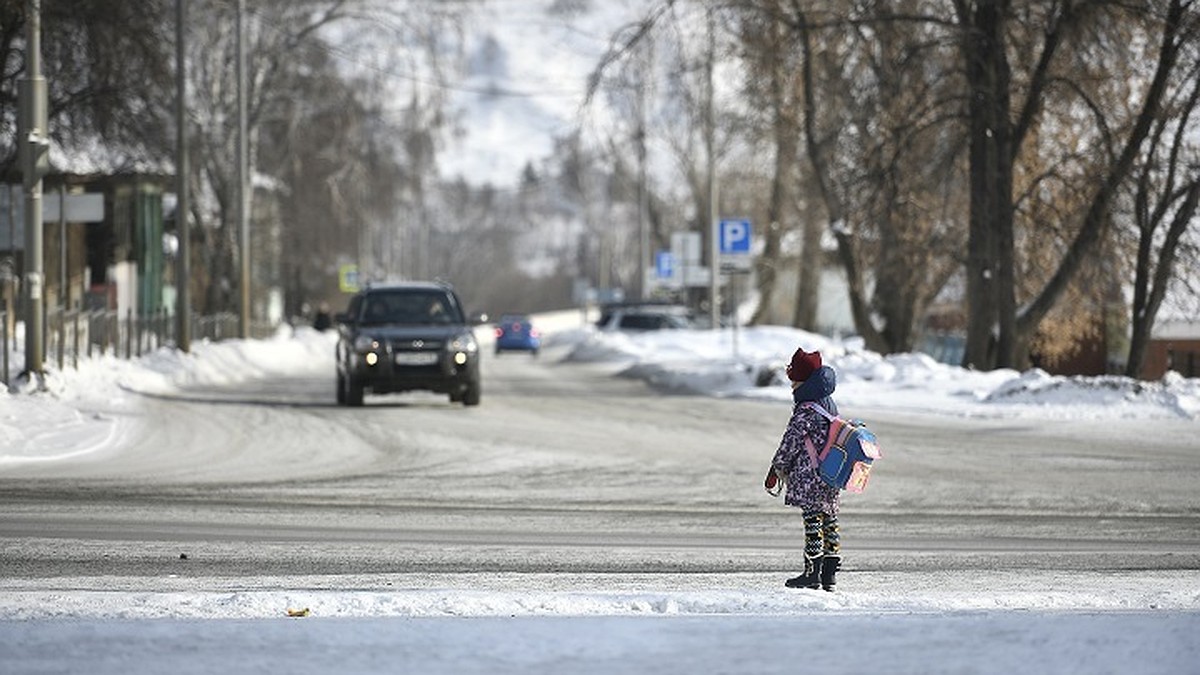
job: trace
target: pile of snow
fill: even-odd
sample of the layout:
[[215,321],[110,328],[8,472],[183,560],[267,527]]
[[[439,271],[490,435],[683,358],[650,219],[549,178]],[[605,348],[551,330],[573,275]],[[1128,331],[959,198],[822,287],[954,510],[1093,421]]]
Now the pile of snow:
[[863,349],[858,339],[838,340],[799,330],[777,327],[758,327],[719,331],[661,331],[641,333],[604,332],[585,326],[554,333],[548,343],[566,346],[568,361],[614,364],[622,375],[642,379],[667,391],[730,397],[789,401],[791,393],[782,368],[797,347],[821,351],[825,363],[833,367],[838,377],[837,401],[857,407],[915,410],[961,416],[1028,417],[1043,419],[1173,418],[1200,419],[1200,379],[1183,377],[1172,371],[1156,383],[1115,376],[1085,377],[1052,376],[1037,368],[1023,373],[1008,369],[980,372],[940,363],[925,354],[911,353],[884,356]]
[[1152,414],[1160,410],[1164,415],[1195,419],[1200,413],[1197,403],[1200,398],[1200,379],[1184,378],[1176,372],[1168,372],[1159,382],[1144,382],[1123,377],[1108,376],[1094,377],[1070,377],[1052,376],[1039,369],[1034,369],[1004,383],[988,394],[985,400],[990,403],[1021,403],[1045,406],[1061,406],[1069,410],[1077,409],[1079,401],[1086,400],[1090,405]]

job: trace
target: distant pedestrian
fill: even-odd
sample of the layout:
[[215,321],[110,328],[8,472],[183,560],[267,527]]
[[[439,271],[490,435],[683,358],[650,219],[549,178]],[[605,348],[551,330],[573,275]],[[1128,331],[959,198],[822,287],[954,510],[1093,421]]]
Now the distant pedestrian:
[[763,485],[772,496],[784,492],[784,505],[801,508],[803,516],[805,538],[803,574],[786,580],[785,585],[792,588],[822,588],[833,592],[841,562],[838,517],[840,502],[839,489],[824,482],[819,476],[805,444],[820,449],[826,442],[830,423],[821,413],[804,403],[814,402],[833,415],[837,415],[837,407],[831,397],[836,387],[836,375],[832,368],[822,364],[822,355],[818,351],[808,352],[799,347],[787,367],[786,372],[792,385],[794,405],[790,419]]
[[332,318],[328,304],[322,301],[319,306],[313,322],[313,328],[322,332],[332,327]]

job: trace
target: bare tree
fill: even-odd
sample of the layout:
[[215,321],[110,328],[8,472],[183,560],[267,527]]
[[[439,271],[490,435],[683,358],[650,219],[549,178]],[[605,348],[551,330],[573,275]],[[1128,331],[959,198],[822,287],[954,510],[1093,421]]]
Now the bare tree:
[[[377,279],[416,269],[416,261],[427,261],[430,220],[423,212],[425,186],[436,173],[435,141],[446,120],[441,58],[452,51],[462,9],[398,7],[383,0],[270,0],[253,4],[246,20],[250,151],[251,175],[271,177],[267,187],[279,198],[284,230],[277,235],[285,257],[274,285],[286,285],[288,310],[296,313],[303,302],[335,294],[336,267],[342,263],[358,262],[364,272]],[[233,156],[236,137],[233,16],[230,2],[207,0],[194,10],[193,43],[202,45],[189,64],[194,102],[191,117],[197,165],[196,206],[202,264],[197,266],[207,311],[229,308],[237,243],[232,220],[236,191]],[[251,232],[279,227],[267,220],[253,226]],[[392,104],[408,95],[408,105]],[[410,230],[407,223],[419,223],[422,229]]]
[[259,169],[278,180],[277,199],[280,205],[282,280],[288,312],[297,315],[304,304],[335,297],[338,266],[359,261],[363,223],[392,223],[400,193],[395,187],[404,181],[392,130],[383,123],[380,96],[365,82],[343,79],[322,49],[309,51],[305,81],[295,83],[309,94],[286,102],[261,126]]
[[[113,3],[102,0],[43,0],[41,7],[43,70],[48,86],[49,131],[54,140],[71,155],[78,148],[93,148],[97,138],[104,139],[104,159],[114,169],[157,166],[170,156],[170,97],[172,77],[169,7],[162,3]],[[17,83],[24,71],[25,0],[0,0],[0,172],[12,171],[16,153]]]
[[[1135,3],[1098,0],[1045,3],[1004,0],[874,3],[744,0],[727,5],[744,23],[740,41],[747,66],[747,87],[779,123],[789,104],[785,96],[798,88],[801,113],[792,112],[842,269],[848,278],[853,318],[869,347],[885,352],[912,349],[926,309],[951,279],[961,273],[966,289],[968,343],[964,362],[973,367],[1024,366],[1035,338],[1043,346],[1052,322],[1078,332],[1088,307],[1074,300],[1112,286],[1110,233],[1150,140],[1154,119],[1181,126],[1179,104],[1164,112],[1171,82],[1194,82],[1196,12],[1195,0]],[[747,145],[773,139],[775,187],[764,195],[771,223],[778,222],[787,193],[803,193],[804,180],[781,185],[790,148],[784,124],[759,123],[748,128],[722,124],[726,134],[744,133]],[[680,158],[699,158],[694,87],[680,77],[678,112],[684,131],[668,134]],[[1159,191],[1172,208],[1142,210],[1150,217],[1169,214],[1183,226],[1191,215],[1182,172],[1172,191]],[[770,295],[779,242],[771,226],[760,270],[763,294]],[[703,171],[692,161],[684,161],[680,173],[693,194],[702,197]],[[787,25],[792,41],[774,39],[770,25]],[[1177,152],[1159,163],[1179,168],[1189,160]],[[1148,44],[1156,50],[1145,60],[1139,50]],[[707,211],[700,197],[697,212]]]
[[[1133,219],[1137,227],[1136,261],[1131,312],[1131,339],[1125,370],[1126,376],[1137,377],[1141,373],[1152,328],[1175,272],[1185,233],[1200,231],[1197,209],[1200,204],[1200,140],[1194,137],[1194,122],[1200,101],[1200,52],[1194,42],[1190,50],[1191,67],[1183,70],[1168,105],[1163,106],[1163,114],[1155,119],[1145,154],[1139,162],[1134,198]],[[1200,30],[1200,25],[1193,24],[1192,30]]]
[[[791,33],[779,16],[782,10],[780,3],[748,8],[739,26],[739,37],[749,73],[745,86],[763,116],[761,133],[769,139],[773,161],[763,249],[755,264],[760,302],[750,322],[754,324],[768,321],[779,280],[778,272],[784,263],[782,245],[784,235],[799,227],[815,231],[816,221],[800,224],[795,211],[801,100],[800,69],[797,65],[798,55],[791,38]],[[819,296],[820,268],[819,238],[804,237],[806,263],[799,266],[799,298],[805,300],[794,318],[795,325],[810,330],[816,329],[816,300]]]
[[[199,46],[188,64],[193,103],[190,112],[195,160],[201,170],[192,173],[196,181],[194,207],[196,221],[204,226],[198,229],[200,264],[193,267],[201,276],[192,282],[199,285],[200,310],[210,312],[232,310],[237,274],[234,264],[237,255],[236,198],[237,84],[235,74],[235,20],[233,5],[219,0],[205,0],[193,8],[192,43]],[[304,66],[313,62],[304,55],[307,50],[326,48],[319,31],[347,17],[347,0],[306,0],[299,2],[272,0],[255,4],[244,20],[247,60],[247,118],[249,169],[252,177],[258,169],[258,150],[262,127],[269,120],[305,109],[293,103],[309,94],[310,87],[306,86]]]
[[[1123,186],[1127,184],[1161,109],[1170,79],[1181,66],[1180,54],[1195,40],[1196,6],[1183,0],[1137,6],[1102,1],[1013,6],[1000,0],[956,0],[955,7],[962,34],[963,59],[971,86],[968,113],[971,147],[971,240],[968,273],[969,318],[966,364],[977,367],[1020,366],[1026,362],[1029,346],[1037,328],[1062,297],[1100,244]],[[1064,214],[1074,227],[1043,285],[1018,307],[1016,232],[1032,232],[1028,223],[1017,229],[1013,174],[1028,154],[1043,151],[1030,134],[1033,129],[1051,124],[1070,128],[1081,111],[1090,113],[1093,124],[1091,135],[1106,152],[1097,154],[1104,164],[1082,178],[1092,186],[1089,198],[1078,211]],[[1156,44],[1152,70],[1139,80],[1140,87],[1119,88],[1135,102],[1132,107],[1070,72],[1085,65],[1073,56],[1086,54],[1108,66],[1131,58],[1139,43],[1135,35]],[[1035,55],[1017,79],[1013,75],[1009,53]],[[1035,38],[1016,29],[1032,24],[1045,27],[1034,42],[1014,42],[1018,37]],[[1018,82],[1022,85],[1019,101],[1010,100]],[[1095,82],[1107,82],[1093,62]],[[1049,115],[1051,102],[1059,116]]]
[[[946,62],[948,49],[935,30],[919,24],[896,20],[891,11],[869,6],[856,15],[843,3],[807,4],[792,2],[780,19],[788,24],[803,56],[799,66],[803,99],[803,146],[826,217],[826,228],[836,243],[837,258],[846,277],[853,321],[869,348],[885,353],[912,350],[923,313],[958,266],[953,252],[959,239],[954,225],[956,136],[945,125],[956,81],[939,72],[937,64]],[[820,261],[809,253],[806,264]]]
[[[801,45],[804,109],[804,140],[806,155],[812,167],[820,196],[825,208],[828,226],[836,241],[839,258],[847,278],[852,317],[868,348],[877,351],[885,351],[883,337],[873,321],[868,301],[860,249],[861,245],[849,218],[847,196],[837,183],[838,178],[845,176],[836,172],[838,137],[842,132],[841,125],[821,122],[848,109],[845,105],[827,106],[818,114],[819,103],[824,101],[817,79],[821,71],[837,73],[835,50],[817,52],[816,28],[807,11],[794,4],[791,24]],[[817,63],[818,55],[825,57],[821,64]]]
[[895,20],[893,12],[911,10],[918,3],[900,2],[870,8],[847,31],[849,54],[845,58],[862,64],[848,87],[847,115],[852,131],[847,135],[849,150],[838,168],[852,179],[845,182],[849,196],[847,217],[855,230],[864,269],[871,283],[869,304],[879,333],[882,352],[911,351],[927,308],[962,263],[958,255],[963,237],[956,221],[962,201],[954,195],[961,189],[960,137],[951,120],[961,80],[930,65],[948,63],[951,51],[935,26]]
[[375,267],[383,277],[427,278],[441,271],[430,263],[437,255],[432,245],[439,237],[438,228],[456,228],[455,222],[438,220],[446,212],[438,207],[439,153],[447,137],[457,132],[451,98],[455,88],[452,82],[463,73],[467,59],[465,29],[471,13],[470,3],[409,4],[375,0],[363,0],[366,5],[355,22],[353,37],[346,46],[360,63],[370,63],[379,81],[380,96],[393,98],[398,103],[386,108],[384,119],[392,128],[399,145],[403,177],[397,185],[398,211],[394,218],[372,220],[375,238],[390,243]]
[[[710,108],[707,99],[706,75],[710,56],[710,39],[721,44],[712,44],[714,60],[731,60],[724,24],[715,35],[709,36],[705,20],[710,8],[678,4],[669,0],[651,6],[640,20],[616,32],[610,49],[593,71],[589,87],[589,100],[599,91],[622,91],[621,78],[611,78],[611,73],[620,71],[619,66],[635,56],[640,45],[653,39],[659,80],[654,119],[646,131],[668,150],[674,159],[677,185],[686,193],[688,203],[682,210],[688,222],[678,228],[701,232],[705,261],[710,247],[718,245],[712,240],[709,218],[711,200],[708,188],[708,158],[704,132],[711,120],[714,130],[713,163],[727,170],[731,148],[737,141],[735,131],[738,126],[735,113],[723,108],[719,100]],[[708,290],[689,289],[689,301],[696,305],[707,301]],[[672,227],[659,220],[655,235],[666,240]]]

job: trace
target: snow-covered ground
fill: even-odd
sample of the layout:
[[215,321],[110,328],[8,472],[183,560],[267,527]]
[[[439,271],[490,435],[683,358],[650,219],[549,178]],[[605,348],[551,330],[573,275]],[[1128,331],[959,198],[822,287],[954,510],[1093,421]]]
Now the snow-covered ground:
[[[469,575],[397,575],[386,579],[271,578],[248,580],[165,578],[147,590],[132,579],[110,579],[104,591],[43,590],[4,575],[0,580],[0,660],[2,672],[49,672],[88,660],[94,672],[210,672],[215,669],[368,672],[602,672],[660,670],[666,672],[797,672],[804,649],[792,645],[804,636],[853,635],[836,669],[846,672],[1200,672],[1200,570],[1056,572],[1032,575],[1022,570],[993,570],[984,577],[871,573],[839,593],[778,590],[778,579],[747,575],[518,575],[475,580]],[[617,376],[644,378],[665,389],[713,396],[787,402],[791,392],[776,372],[797,346],[820,350],[839,375],[838,402],[845,407],[937,413],[961,419],[1019,419],[1030,425],[1094,419],[1135,428],[1157,418],[1200,428],[1200,380],[1169,375],[1158,383],[1117,378],[1062,378],[1036,371],[979,373],[948,366],[916,354],[881,357],[849,343],[777,326],[719,332],[668,331],[636,335],[598,333],[569,312],[538,317],[551,356],[594,363]],[[121,451],[117,422],[97,410],[137,409],[141,393],[165,393],[196,385],[233,384],[259,375],[332,372],[332,336],[302,328],[265,340],[197,344],[190,355],[161,350],[139,359],[96,358],[48,378],[49,391],[0,393],[0,471],[31,462],[65,462],[89,453]]]

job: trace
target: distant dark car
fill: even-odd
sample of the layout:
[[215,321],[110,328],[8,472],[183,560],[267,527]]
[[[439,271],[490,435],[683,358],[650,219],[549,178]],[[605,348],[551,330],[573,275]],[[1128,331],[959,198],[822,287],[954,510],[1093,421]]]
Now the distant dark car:
[[541,344],[541,339],[539,333],[533,326],[529,317],[525,315],[507,314],[501,317],[495,328],[495,352],[498,356],[502,351],[526,351],[537,357]]
[[608,331],[614,330],[625,331],[646,331],[670,329],[686,329],[695,327],[689,309],[681,305],[658,304],[632,304],[628,305],[612,305],[604,307],[600,318],[596,323],[597,328]]
[[362,406],[366,390],[378,394],[423,390],[448,394],[451,401],[470,406],[479,405],[481,397],[480,356],[478,344],[455,292],[447,286],[435,283],[413,282],[370,286],[351,297],[346,313],[337,316],[339,337],[336,349],[337,371],[337,400],[340,405]]

